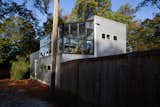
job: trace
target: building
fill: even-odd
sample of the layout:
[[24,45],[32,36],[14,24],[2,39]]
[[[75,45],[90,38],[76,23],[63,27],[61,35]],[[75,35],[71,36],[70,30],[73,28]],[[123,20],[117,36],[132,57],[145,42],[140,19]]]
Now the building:
[[[127,33],[126,29],[126,25],[112,20],[106,19],[102,17],[97,16],[93,16],[93,17],[84,22],[66,23],[62,25],[59,26],[58,48],[62,54],[62,58],[61,62],[65,62],[78,59],[90,58],[106,56],[119,54],[124,53],[126,53],[126,37]],[[31,74],[33,77],[38,79],[49,84],[50,84],[50,78],[48,78],[51,74],[51,36],[47,36],[40,41],[40,51],[31,55]],[[37,57],[38,54],[38,59]]]

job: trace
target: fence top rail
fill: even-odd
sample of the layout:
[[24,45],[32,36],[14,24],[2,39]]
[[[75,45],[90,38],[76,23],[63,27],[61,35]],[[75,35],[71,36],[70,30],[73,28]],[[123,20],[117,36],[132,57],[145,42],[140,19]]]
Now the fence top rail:
[[93,58],[79,59],[70,61],[64,62],[61,64],[75,63],[83,62],[98,61],[108,60],[117,59],[127,59],[131,57],[139,57],[154,56],[160,56],[160,49],[155,50],[143,51],[136,52],[133,52],[122,54],[107,56],[95,58]]

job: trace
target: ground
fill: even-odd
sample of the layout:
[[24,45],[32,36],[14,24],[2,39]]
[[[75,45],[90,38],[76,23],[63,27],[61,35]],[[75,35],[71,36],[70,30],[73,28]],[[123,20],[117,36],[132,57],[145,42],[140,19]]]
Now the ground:
[[17,81],[8,79],[2,79],[4,80],[0,80],[0,107],[58,107],[51,98],[51,96],[50,91],[48,86],[40,83],[35,80],[28,79],[26,80]]

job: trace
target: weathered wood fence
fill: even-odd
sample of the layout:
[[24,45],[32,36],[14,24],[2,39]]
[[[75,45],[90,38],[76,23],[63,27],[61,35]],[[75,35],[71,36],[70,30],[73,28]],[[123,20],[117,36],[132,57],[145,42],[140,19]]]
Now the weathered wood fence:
[[153,50],[155,51],[150,51],[131,53],[120,55],[103,57],[99,58],[95,58],[71,61],[62,64],[61,75],[61,82],[60,80],[61,85],[60,89],[66,92],[71,93],[78,96],[85,101],[97,105],[107,107],[160,107],[160,50]]

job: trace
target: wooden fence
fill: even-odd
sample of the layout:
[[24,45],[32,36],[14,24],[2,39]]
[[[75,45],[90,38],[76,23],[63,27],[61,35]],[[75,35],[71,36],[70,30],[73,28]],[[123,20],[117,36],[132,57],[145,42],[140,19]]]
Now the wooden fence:
[[85,101],[90,103],[96,105],[104,107],[160,107],[160,50],[152,50],[154,51],[137,52],[120,55],[103,57],[99,58],[92,58],[88,59],[78,60],[67,62],[62,64],[61,73],[60,89],[66,92],[71,93],[78,96]]

